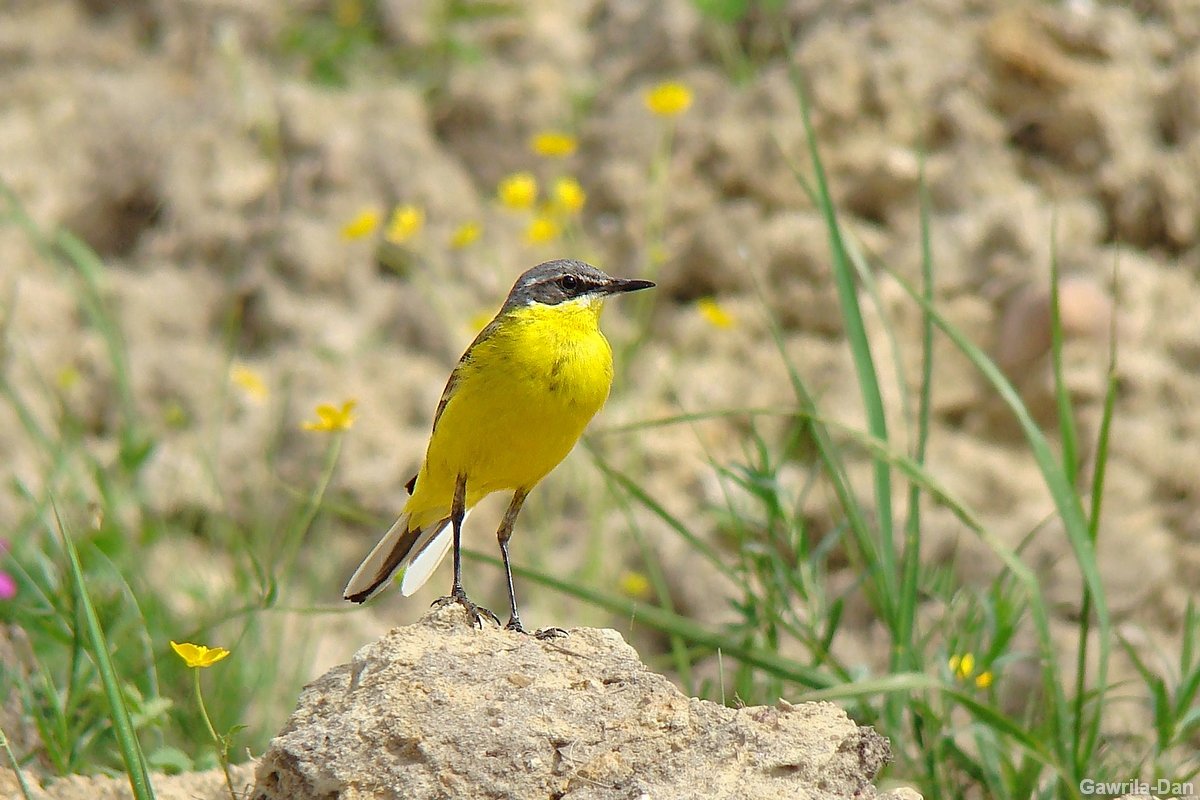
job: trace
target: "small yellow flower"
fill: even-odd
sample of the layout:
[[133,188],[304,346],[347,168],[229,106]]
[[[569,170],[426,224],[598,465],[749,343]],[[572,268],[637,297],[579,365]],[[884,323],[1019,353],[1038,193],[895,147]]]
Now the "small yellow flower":
[[323,403],[317,406],[316,413],[318,420],[314,422],[305,422],[302,426],[305,431],[333,432],[346,430],[353,426],[354,418],[353,411],[357,403],[353,398],[344,402],[340,408],[330,403]]
[[260,374],[244,364],[235,363],[230,368],[230,379],[232,383],[242,389],[246,396],[256,404],[260,404],[266,400],[269,394],[268,387]]
[[189,423],[189,417],[183,406],[176,400],[170,400],[165,406],[163,410],[163,421],[170,427],[176,429],[182,429]]
[[423,227],[425,220],[425,211],[418,206],[408,204],[397,207],[394,211],[388,223],[385,234],[386,239],[395,244],[402,244],[417,235]]
[[474,243],[482,235],[482,227],[478,222],[470,221],[458,226],[453,233],[450,240],[450,246],[454,249],[463,249]]
[[569,215],[580,213],[586,202],[587,194],[575,178],[564,175],[556,180],[553,186],[554,207]]
[[989,670],[985,670],[975,675],[976,660],[973,654],[966,653],[961,655],[954,655],[948,660],[948,665],[955,680],[963,682],[973,679],[975,686],[981,689],[986,689],[992,685],[995,675]]
[[210,648],[206,646],[189,643],[178,643],[171,641],[171,646],[175,653],[191,668],[206,668],[222,660],[230,655],[230,651],[222,647]]
[[666,262],[671,255],[665,244],[659,242],[650,244],[647,254],[648,258],[652,264],[660,266]]
[[959,655],[952,655],[947,663],[951,673],[959,680],[965,680],[973,674],[975,665],[975,657],[970,653]]
[[362,210],[353,218],[342,226],[340,233],[343,239],[349,241],[360,239],[370,235],[376,230],[380,222],[381,214],[377,209],[367,208]]
[[713,298],[702,298],[696,302],[697,309],[705,320],[716,328],[723,329],[728,329],[736,326],[736,318],[726,309]]
[[649,599],[651,592],[651,586],[647,577],[642,572],[626,571],[619,577],[618,586],[621,593],[635,599]]
[[512,209],[520,210],[532,208],[536,202],[538,191],[537,180],[530,172],[519,172],[508,176],[499,183],[497,194],[502,204]]
[[530,141],[530,149],[537,155],[548,158],[563,158],[571,155],[577,150],[577,141],[575,137],[562,131],[554,130],[546,130],[535,134]]
[[555,240],[560,234],[560,226],[555,220],[547,216],[538,216],[532,220],[526,230],[525,238],[528,244],[542,244]]
[[72,365],[66,365],[61,368],[56,375],[55,382],[60,389],[65,391],[70,389],[77,385],[81,377],[79,371]]
[[339,27],[344,28],[356,27],[362,20],[364,8],[362,0],[335,0],[333,11],[334,20]]
[[654,114],[665,117],[673,117],[687,111],[692,103],[693,97],[690,88],[679,82],[665,82],[657,85],[646,92],[644,96],[645,105]]

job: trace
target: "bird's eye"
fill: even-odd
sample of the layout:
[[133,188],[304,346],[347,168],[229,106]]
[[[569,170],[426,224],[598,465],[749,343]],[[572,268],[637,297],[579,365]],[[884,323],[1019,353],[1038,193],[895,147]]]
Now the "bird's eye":
[[565,291],[572,292],[579,288],[580,282],[576,276],[568,274],[560,277],[559,282],[560,285]]

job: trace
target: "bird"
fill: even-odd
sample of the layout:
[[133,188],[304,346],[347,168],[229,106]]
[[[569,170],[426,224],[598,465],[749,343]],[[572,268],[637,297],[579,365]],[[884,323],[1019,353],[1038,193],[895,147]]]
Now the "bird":
[[[518,612],[508,547],[517,517],[530,491],[567,456],[609,395],[613,374],[612,350],[598,323],[606,298],[654,287],[650,280],[615,278],[581,260],[559,259],[542,263],[519,275],[497,315],[481,330],[452,371],[436,409],[424,460],[406,487],[410,495],[400,515],[351,577],[342,595],[349,601],[361,604],[382,590],[396,571],[401,569],[400,594],[410,596],[427,581],[449,550],[453,549],[453,579],[450,594],[436,600],[434,606],[461,604],[473,624],[482,628],[484,617],[500,624],[495,614],[471,601],[462,587],[461,528],[469,510],[493,492],[512,491],[511,499],[496,534],[506,576],[510,615],[506,629],[526,633]],[[546,629],[549,635],[562,635],[561,628]]]

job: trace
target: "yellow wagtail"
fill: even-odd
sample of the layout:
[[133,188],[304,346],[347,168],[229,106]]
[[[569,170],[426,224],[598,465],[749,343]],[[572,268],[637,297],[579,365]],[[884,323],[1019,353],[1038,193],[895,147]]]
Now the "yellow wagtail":
[[492,492],[510,490],[514,493],[497,533],[507,579],[510,610],[508,629],[524,632],[515,598],[508,546],[515,520],[530,490],[564,459],[609,394],[613,373],[611,349],[599,327],[599,315],[607,296],[654,287],[651,281],[614,278],[587,263],[557,259],[537,266],[519,276],[498,314],[477,336],[452,371],[437,408],[425,458],[417,475],[406,485],[410,496],[399,519],[363,561],[344,590],[345,600],[362,603],[382,588],[396,569],[404,569],[400,591],[407,597],[425,583],[453,544],[453,580],[451,593],[434,604],[457,603],[464,607],[475,624],[480,625],[484,616],[500,622],[492,612],[469,601],[461,582],[461,526],[469,509]]

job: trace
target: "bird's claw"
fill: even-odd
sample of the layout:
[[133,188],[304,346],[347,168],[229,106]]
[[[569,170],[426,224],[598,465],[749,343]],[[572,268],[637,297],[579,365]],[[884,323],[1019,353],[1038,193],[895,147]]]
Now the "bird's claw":
[[[568,636],[568,632],[563,629],[555,627],[550,627],[537,630],[532,635],[537,639],[544,641],[557,638],[562,638]],[[518,618],[512,618],[506,626],[506,630],[517,632],[523,634],[530,635]]]
[[437,599],[430,606],[434,608],[441,608],[454,602],[464,608],[469,619],[475,627],[482,629],[483,625],[483,619],[487,618],[499,626],[500,622],[497,616],[491,611],[470,601],[464,592],[460,590],[453,592],[449,595]]

